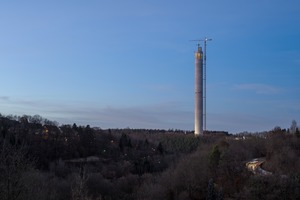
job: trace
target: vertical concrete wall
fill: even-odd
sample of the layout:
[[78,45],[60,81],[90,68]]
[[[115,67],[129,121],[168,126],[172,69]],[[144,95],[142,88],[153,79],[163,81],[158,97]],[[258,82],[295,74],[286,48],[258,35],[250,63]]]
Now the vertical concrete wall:
[[203,133],[203,55],[202,48],[199,46],[197,51],[195,53],[195,132],[194,132],[196,136],[202,135]]

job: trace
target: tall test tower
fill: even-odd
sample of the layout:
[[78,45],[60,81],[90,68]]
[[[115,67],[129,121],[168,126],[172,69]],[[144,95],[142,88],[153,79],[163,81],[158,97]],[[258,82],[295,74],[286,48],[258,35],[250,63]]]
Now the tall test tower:
[[[194,41],[198,41],[198,48],[196,52],[195,53],[195,134],[196,136],[203,135],[203,134],[206,129],[206,51],[207,41],[211,41],[212,39],[205,38],[201,40],[191,40]],[[204,55],[200,45],[200,41],[204,41]]]
[[195,131],[195,135],[198,136],[203,134],[203,52],[201,47],[199,43],[198,46],[198,48],[196,52],[195,53]]

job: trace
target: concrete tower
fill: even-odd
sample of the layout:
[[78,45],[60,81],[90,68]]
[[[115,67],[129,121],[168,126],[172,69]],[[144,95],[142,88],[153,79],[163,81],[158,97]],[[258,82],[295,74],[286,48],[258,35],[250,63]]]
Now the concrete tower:
[[200,44],[198,44],[198,48],[196,52],[195,53],[195,132],[195,136],[203,135],[203,53]]

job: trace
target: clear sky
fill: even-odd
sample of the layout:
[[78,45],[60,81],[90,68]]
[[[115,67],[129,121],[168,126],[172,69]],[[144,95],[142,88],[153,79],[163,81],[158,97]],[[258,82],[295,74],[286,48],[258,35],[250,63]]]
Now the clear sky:
[[178,1],[170,0],[94,0],[8,1],[0,1],[0,110],[1,114],[32,115],[37,114],[62,124],[75,122],[80,125],[89,125],[104,128],[152,128],[194,130],[194,53],[197,44],[188,40],[208,37],[214,39],[208,43],[207,54],[207,129],[228,131],[234,133],[245,131],[260,131],[269,130],[277,126],[288,128],[294,118],[300,124],[300,0],[255,0],[251,1],[231,0],[214,0],[208,1],[200,0]]

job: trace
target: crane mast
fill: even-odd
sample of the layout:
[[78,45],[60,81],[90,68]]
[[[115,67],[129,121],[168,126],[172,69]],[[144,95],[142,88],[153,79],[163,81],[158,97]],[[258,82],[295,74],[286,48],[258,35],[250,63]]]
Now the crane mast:
[[206,57],[207,41],[211,41],[213,39],[209,39],[205,37],[204,42],[204,55],[203,72],[203,105],[204,103],[203,110],[204,110],[203,113],[204,117],[203,115],[204,122],[203,123],[204,127],[203,125],[203,130],[206,131],[206,116],[207,118],[206,113]]

